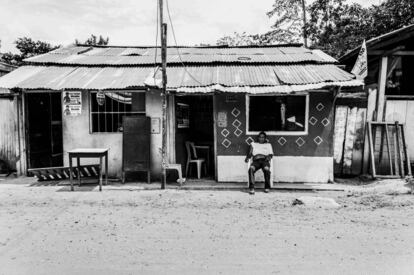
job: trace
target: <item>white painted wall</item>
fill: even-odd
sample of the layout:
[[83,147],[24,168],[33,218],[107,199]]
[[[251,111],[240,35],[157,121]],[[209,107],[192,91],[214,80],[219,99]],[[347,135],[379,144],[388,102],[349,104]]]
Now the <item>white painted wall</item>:
[[[333,157],[301,157],[281,156],[273,158],[273,171],[272,175],[275,182],[312,182],[325,183],[333,181]],[[247,182],[247,164],[244,162],[245,156],[218,156],[217,158],[218,182]],[[262,175],[258,173],[258,179],[259,181],[263,180]]]
[[[88,92],[83,91],[82,94],[82,114],[78,116],[62,116],[63,136],[64,162],[65,167],[69,165],[68,155],[67,151],[77,148],[109,148],[108,163],[109,161],[109,175],[120,177],[122,166],[122,133],[90,133],[90,129],[89,124],[90,120],[89,107],[90,109],[89,96]],[[160,130],[160,134],[151,134],[151,169],[153,176],[160,177],[161,171],[161,158],[162,134]],[[161,118],[162,110],[160,92],[155,90],[147,91],[146,100],[146,115],[152,118]],[[95,164],[99,163],[99,159],[82,159],[80,164]]]

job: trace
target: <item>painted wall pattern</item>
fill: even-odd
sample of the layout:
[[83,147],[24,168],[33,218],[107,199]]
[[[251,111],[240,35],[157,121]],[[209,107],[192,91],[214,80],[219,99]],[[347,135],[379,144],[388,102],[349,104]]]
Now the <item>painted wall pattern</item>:
[[[277,156],[333,156],[333,115],[332,108],[333,96],[328,92],[311,92],[309,98],[308,134],[291,136],[287,135],[277,135],[268,137]],[[246,135],[246,111],[245,94],[232,95],[230,101],[225,94],[215,96],[217,122],[225,117],[227,121],[216,124],[217,138],[217,151],[218,155],[245,155],[249,145],[256,137],[252,135]]]

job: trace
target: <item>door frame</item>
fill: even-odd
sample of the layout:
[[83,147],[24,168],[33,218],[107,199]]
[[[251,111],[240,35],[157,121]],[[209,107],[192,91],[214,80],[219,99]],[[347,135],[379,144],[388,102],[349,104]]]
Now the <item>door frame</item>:
[[[25,149],[22,151],[25,151],[26,174],[27,174],[27,170],[33,168],[30,164],[31,154],[30,142],[29,131],[30,126],[29,111],[29,101],[27,98],[29,94],[49,94],[49,104],[51,104],[51,101],[50,94],[55,93],[59,93],[61,99],[61,91],[57,91],[49,90],[51,91],[43,90],[24,90],[22,96],[23,108],[23,114],[22,118],[24,126],[24,139]],[[62,144],[63,146],[63,116],[61,119],[62,127],[62,131],[61,136]],[[64,163],[64,154],[62,150],[62,163]],[[51,121],[51,117],[49,114],[49,124],[52,125]]]
[[176,102],[176,96],[182,97],[189,96],[210,96],[212,99],[212,106],[213,126],[212,124],[213,130],[213,153],[214,155],[212,159],[214,166],[214,180],[217,181],[217,140],[216,117],[216,94],[182,94],[178,95],[173,93],[169,98],[170,99],[169,104],[170,113],[169,111],[170,119],[167,120],[170,122],[168,126],[169,128],[167,132],[171,135],[168,139],[170,142],[169,146],[170,154],[170,158],[173,162],[171,163],[176,163],[176,119],[175,114],[176,114],[175,110]]

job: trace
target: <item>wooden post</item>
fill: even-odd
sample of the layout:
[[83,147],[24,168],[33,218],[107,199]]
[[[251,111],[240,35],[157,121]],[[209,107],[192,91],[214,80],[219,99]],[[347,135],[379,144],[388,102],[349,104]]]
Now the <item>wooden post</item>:
[[402,125],[401,126],[401,133],[403,144],[405,156],[406,161],[407,165],[407,176],[411,177],[412,175],[410,159],[407,146],[406,144],[405,133],[405,124],[404,124]]
[[160,18],[161,38],[161,50],[162,72],[162,94],[161,92],[162,98],[162,174],[161,189],[166,189],[166,176],[167,154],[167,95],[167,76],[166,72],[167,62],[166,58],[167,56],[167,24],[163,23],[163,0],[159,0],[159,14]]
[[376,109],[376,115],[375,120],[380,121],[383,119],[384,110],[385,96],[385,90],[386,86],[387,74],[388,58],[387,56],[383,56],[380,63],[379,75],[378,86],[378,91]]
[[376,176],[375,161],[374,156],[374,152],[372,134],[372,126],[371,122],[367,122],[367,128],[369,147],[371,162],[371,166],[372,176],[375,180]]
[[400,139],[399,125],[398,121],[395,121],[395,128],[397,140],[397,144],[396,146],[398,154],[400,169],[400,173],[401,177],[404,177],[405,175],[404,167],[403,163],[402,154],[400,146]]
[[[377,89],[373,89],[367,88],[368,90],[368,103],[366,115],[366,121],[372,121],[374,117],[376,103],[377,93]],[[368,136],[365,132],[364,134],[364,139],[363,160],[363,167],[362,171],[363,175],[368,173],[369,163],[369,143]],[[364,131],[367,132],[367,128]]]
[[386,136],[387,148],[389,161],[390,169],[390,174],[393,175],[394,175],[394,170],[392,164],[392,158],[390,146],[390,141],[389,136],[388,125],[386,124],[384,125],[385,129]]

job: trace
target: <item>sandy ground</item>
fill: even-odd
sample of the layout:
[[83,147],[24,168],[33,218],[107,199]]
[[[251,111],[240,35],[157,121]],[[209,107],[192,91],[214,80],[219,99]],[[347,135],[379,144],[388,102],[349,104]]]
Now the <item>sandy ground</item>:
[[[30,186],[23,180],[0,181],[0,274],[414,274],[414,195],[407,194],[408,189],[404,181],[384,181],[362,186],[346,184],[346,192],[273,192],[266,194],[259,190],[253,197],[241,190],[229,191],[139,190],[134,189],[105,187],[102,193],[88,186],[69,193],[67,186]],[[299,196],[313,196],[334,198],[341,206],[340,208],[311,207],[291,204]]]

